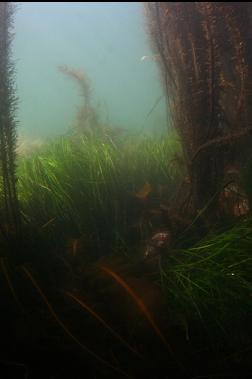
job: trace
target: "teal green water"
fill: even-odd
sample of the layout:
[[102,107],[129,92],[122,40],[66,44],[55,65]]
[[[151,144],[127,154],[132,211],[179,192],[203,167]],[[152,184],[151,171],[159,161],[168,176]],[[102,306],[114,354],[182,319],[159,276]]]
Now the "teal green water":
[[15,17],[15,30],[16,34],[13,46],[13,54],[16,61],[17,75],[17,88],[19,99],[19,107],[18,114],[20,134],[34,138],[59,135],[67,132],[75,117],[77,109],[81,102],[77,86],[57,70],[57,65],[64,65],[85,71],[92,83],[92,98],[94,104],[99,104],[103,118],[108,120],[112,125],[138,131],[159,130],[166,127],[166,118],[165,99],[161,100],[148,118],[147,115],[162,92],[158,67],[155,61],[151,59],[140,60],[144,56],[154,55],[149,45],[146,22],[142,3],[71,3],[67,2],[53,3],[21,3]]

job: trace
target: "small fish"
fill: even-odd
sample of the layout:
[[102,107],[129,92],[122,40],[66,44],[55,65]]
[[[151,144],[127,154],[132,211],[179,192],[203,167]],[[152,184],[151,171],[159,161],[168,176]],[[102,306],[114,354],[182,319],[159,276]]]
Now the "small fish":
[[244,216],[248,214],[250,210],[249,200],[247,196],[242,190],[237,183],[230,183],[225,187],[220,195],[220,202],[222,209],[230,214],[235,217],[237,217]]
[[146,60],[157,60],[158,56],[159,55],[147,56],[145,55],[141,57],[140,60],[142,62]]
[[226,175],[237,175],[239,177],[241,173],[241,171],[238,167],[234,166],[229,166],[228,168],[227,166],[226,173],[225,171]]
[[167,17],[170,13],[170,9],[168,8],[167,8],[164,13],[164,16]]
[[145,250],[144,253],[144,257],[145,259],[149,258],[153,258],[159,255],[160,253],[160,251],[155,247],[151,245],[148,245]]
[[167,231],[163,231],[165,232],[160,232],[155,234],[151,239],[152,242],[155,247],[160,248],[164,247],[166,245],[170,242],[170,237],[171,239],[170,233]]
[[185,184],[191,184],[192,183],[192,179],[191,179],[190,175],[186,175],[184,179]]
[[178,320],[180,325],[184,330],[186,339],[189,343],[190,340],[189,333],[189,327],[188,322],[185,315],[183,314],[179,314],[178,316]]
[[160,209],[151,209],[150,208],[149,213],[153,215],[158,215],[162,214],[162,210]]
[[152,187],[150,183],[148,182],[146,182],[142,188],[133,195],[139,199],[143,200],[147,198],[152,191]]
[[219,84],[221,88],[221,89],[226,90],[228,88],[235,89],[235,84],[233,82],[229,81],[225,78],[223,74],[221,74],[220,77],[220,84]]
[[78,239],[74,239],[72,245],[72,252],[73,256],[76,256],[78,246],[79,242],[79,240]]
[[164,248],[169,246],[171,239],[171,235],[169,231],[162,231],[164,232],[159,232],[153,235],[151,239],[149,241],[145,250],[144,255],[145,258],[152,258],[161,254]]
[[47,222],[41,226],[41,229],[44,229],[45,228],[53,222],[56,218],[57,217],[55,217],[51,219]]
[[160,209],[164,210],[168,212],[170,211],[170,209],[166,204],[162,204],[161,202],[160,207]]
[[70,238],[67,243],[67,249],[68,253],[74,257],[76,257],[81,246],[81,243],[80,238]]

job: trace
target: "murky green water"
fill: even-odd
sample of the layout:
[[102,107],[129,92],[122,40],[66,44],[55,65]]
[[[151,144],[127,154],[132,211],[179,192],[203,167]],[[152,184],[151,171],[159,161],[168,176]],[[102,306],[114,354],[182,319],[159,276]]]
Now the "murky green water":
[[16,33],[13,49],[14,56],[17,61],[17,83],[19,99],[19,108],[18,117],[20,121],[20,134],[36,138],[41,137],[58,135],[66,132],[73,121],[76,110],[81,101],[77,87],[57,70],[58,65],[66,65],[80,70],[86,73],[92,84],[92,100],[93,104],[100,107],[100,113],[105,121],[115,126],[137,130],[149,130],[153,128],[157,131],[166,127],[166,120],[165,99],[160,102],[148,118],[148,113],[162,93],[158,69],[155,61],[150,58],[140,60],[144,56],[153,56],[149,43],[142,3],[110,3],[52,3],[20,3],[18,12],[15,17],[15,29]]

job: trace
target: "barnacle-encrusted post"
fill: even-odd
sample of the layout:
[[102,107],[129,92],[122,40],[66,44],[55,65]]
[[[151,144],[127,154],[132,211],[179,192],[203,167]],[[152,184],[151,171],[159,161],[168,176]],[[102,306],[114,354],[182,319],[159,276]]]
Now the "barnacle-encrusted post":
[[11,46],[13,38],[13,17],[15,10],[15,5],[10,2],[0,2],[0,163],[1,185],[1,194],[3,199],[3,203],[1,211],[1,230],[7,234],[11,230],[18,236],[20,233],[20,217],[16,187],[15,165],[16,157],[16,125],[15,114],[17,101],[14,84],[14,72],[15,74],[14,64],[11,55]]

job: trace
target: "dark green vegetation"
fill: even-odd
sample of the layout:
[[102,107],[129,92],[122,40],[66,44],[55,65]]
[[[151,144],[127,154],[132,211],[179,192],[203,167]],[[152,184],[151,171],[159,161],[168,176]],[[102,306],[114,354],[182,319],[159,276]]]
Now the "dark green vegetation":
[[[23,158],[20,162],[18,170],[18,188],[22,213],[26,220],[38,228],[45,229],[48,233],[52,232],[61,239],[70,237],[77,238],[84,235],[87,240],[92,238],[92,247],[101,255],[124,244],[129,233],[135,229],[141,240],[147,237],[153,228],[151,223],[156,213],[161,212],[160,204],[169,204],[168,199],[174,194],[178,177],[182,175],[182,169],[175,157],[173,162],[168,157],[179,153],[179,144],[175,137],[162,139],[128,137],[124,142],[104,142],[100,139],[83,136],[77,139],[63,138],[44,147],[40,153],[28,158]],[[147,186],[150,189],[145,193],[137,199],[137,193]],[[68,234],[59,235],[62,231]]]
[[[179,220],[175,210],[176,195],[185,185],[185,175],[180,146],[175,136],[168,136],[162,140],[151,137],[128,137],[123,141],[112,143],[84,136],[78,139],[67,137],[49,143],[31,156],[20,158],[18,162],[18,189],[26,249],[21,263],[14,268],[5,258],[1,258],[1,276],[3,304],[8,304],[11,322],[16,323],[14,335],[8,337],[8,344],[16,346],[14,350],[15,362],[21,362],[36,375],[44,364],[46,376],[51,364],[56,377],[62,377],[64,371],[76,369],[75,378],[80,367],[99,376],[123,377],[123,370],[133,377],[165,377],[165,372],[191,378],[199,374],[229,374],[231,369],[237,370],[237,375],[249,368],[248,357],[251,351],[251,272],[252,222],[248,216],[221,231],[213,230],[199,240],[197,220]],[[172,243],[159,256],[144,260],[144,249],[152,234],[167,227],[172,231]],[[67,354],[66,363],[62,365],[59,360]],[[203,372],[198,360],[202,360],[205,366]],[[112,351],[106,351],[107,343]],[[34,357],[30,349],[35,349]],[[42,354],[45,360],[38,357]]]

